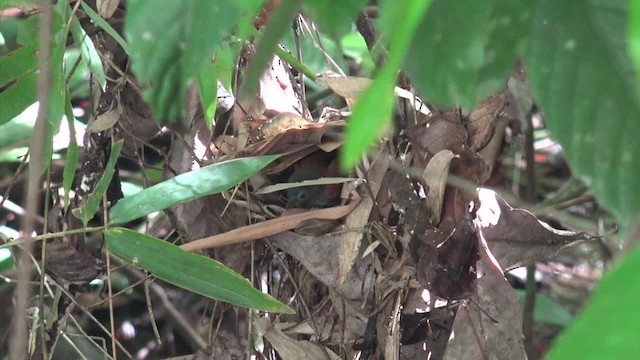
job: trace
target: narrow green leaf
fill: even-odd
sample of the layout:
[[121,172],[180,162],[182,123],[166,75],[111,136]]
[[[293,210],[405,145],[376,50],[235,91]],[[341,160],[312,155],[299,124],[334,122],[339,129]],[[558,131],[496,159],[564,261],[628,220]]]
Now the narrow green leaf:
[[130,55],[130,51],[129,46],[125,40],[120,36],[118,32],[97,13],[89,6],[83,1],[81,5],[84,11],[98,27],[102,28],[108,34],[123,48],[126,53]]
[[124,140],[121,140],[113,144],[110,155],[103,174],[92,193],[87,196],[80,207],[72,210],[73,215],[83,221],[84,227],[91,220],[97,211],[99,206],[115,172],[115,166],[121,150]]
[[69,198],[73,181],[77,170],[78,152],[78,145],[76,140],[75,123],[75,118],[70,100],[68,91],[66,92],[65,113],[68,123],[70,136],[70,140],[66,155],[66,159],[63,174],[64,206],[65,204],[65,212],[69,204]]
[[[257,7],[258,0],[212,2],[208,0],[187,0],[183,1],[165,0],[138,0],[128,3],[125,25],[125,32],[130,43],[130,55],[134,72],[141,82],[151,82],[151,87],[145,91],[145,97],[157,117],[169,123],[173,123],[182,117],[185,90],[187,86],[195,77],[222,39],[228,34],[242,14],[249,10],[254,11]],[[183,129],[186,125],[181,122],[177,125]],[[148,20],[153,16],[153,21]]]
[[150,187],[129,197],[124,198],[110,209],[110,224],[124,223],[149,214],[153,212],[162,210],[181,203],[226,190],[248,179],[276,159],[279,155],[241,158],[210,165],[175,177]]
[[11,81],[22,77],[37,70],[38,68],[38,63],[37,52],[38,46],[36,42],[28,46],[24,46],[0,57],[0,78],[0,86],[4,86]]
[[103,91],[106,89],[106,80],[101,60],[90,37],[85,32],[75,14],[71,20],[70,30],[76,44],[80,49],[82,58],[89,68]]
[[402,6],[392,5],[388,0],[385,4],[387,12],[383,22],[387,24],[390,35],[391,48],[387,62],[382,68],[373,83],[360,97],[354,108],[353,113],[347,128],[347,139],[341,154],[341,165],[346,169],[352,168],[358,161],[362,153],[375,142],[381,132],[390,122],[395,100],[393,93],[396,75],[403,61],[420,20],[429,7],[431,0],[413,0],[404,2]]
[[0,125],[4,124],[20,114],[23,111],[37,100],[36,92],[37,86],[37,74],[33,72],[18,79],[17,78],[15,83],[7,89],[0,93],[0,108],[2,111],[0,114]]
[[264,71],[273,55],[279,41],[284,35],[287,30],[291,28],[292,22],[299,5],[299,0],[282,0],[271,15],[266,26],[263,34],[258,43],[255,57],[252,61],[247,72],[246,79],[241,90],[249,94],[253,94],[256,90],[260,76]]
[[106,244],[109,251],[133,265],[149,271],[157,277],[165,281],[198,294],[236,305],[271,312],[294,314],[294,310],[270,296],[262,293],[256,289],[244,278],[219,262],[201,255],[186,252],[178,247],[165,241],[123,228],[115,228],[105,231]]
[[292,67],[299,72],[303,74],[310,79],[315,81],[317,78],[315,74],[305,65],[290,53],[286,51],[279,47],[275,47],[275,54]]
[[197,77],[197,83],[200,100],[203,107],[204,115],[204,119],[208,129],[212,129],[213,122],[215,115],[217,103],[217,97],[218,81],[215,67],[213,63],[208,63],[203,68]]
[[640,123],[636,118],[640,111],[640,95],[627,50],[626,38],[627,2],[623,0],[563,2],[547,0],[538,2],[538,8],[533,20],[533,32],[525,62],[538,101],[546,116],[546,122],[553,135],[562,145],[574,174],[581,178],[591,188],[601,204],[613,212],[620,220],[623,233],[640,211],[640,188],[637,184],[640,177],[640,143],[636,138],[640,131]]

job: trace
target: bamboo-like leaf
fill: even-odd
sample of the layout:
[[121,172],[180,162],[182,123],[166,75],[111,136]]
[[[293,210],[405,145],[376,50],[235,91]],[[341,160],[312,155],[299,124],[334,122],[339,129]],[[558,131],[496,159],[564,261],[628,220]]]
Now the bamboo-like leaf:
[[243,277],[217,261],[197,254],[189,253],[168,242],[123,228],[113,228],[105,231],[106,244],[109,251],[133,265],[146,270],[163,280],[198,294],[241,306],[271,312],[286,313],[293,314],[294,310],[266,294],[262,293],[256,289]]
[[123,223],[175,205],[226,190],[246,180],[258,172],[278,157],[278,154],[268,156],[241,158],[210,165],[175,177],[162,182],[121,200],[110,209],[110,224]]

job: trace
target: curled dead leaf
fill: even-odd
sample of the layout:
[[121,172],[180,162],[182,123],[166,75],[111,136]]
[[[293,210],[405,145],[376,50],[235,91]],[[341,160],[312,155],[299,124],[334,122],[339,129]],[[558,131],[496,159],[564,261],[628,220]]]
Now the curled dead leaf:
[[558,230],[541,221],[534,215],[526,210],[511,207],[504,199],[492,190],[480,189],[478,193],[479,205],[474,223],[479,232],[486,241],[491,252],[504,271],[506,271],[554,256],[565,247],[576,242],[592,238],[587,233],[577,233],[569,231]]

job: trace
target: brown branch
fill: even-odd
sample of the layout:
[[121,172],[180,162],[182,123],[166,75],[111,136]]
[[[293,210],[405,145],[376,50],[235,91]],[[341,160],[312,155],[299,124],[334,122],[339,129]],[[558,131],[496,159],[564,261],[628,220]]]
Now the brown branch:
[[26,207],[27,213],[22,222],[22,226],[25,236],[19,264],[20,268],[19,281],[16,291],[15,327],[13,333],[12,348],[10,352],[10,358],[14,360],[21,360],[26,358],[27,352],[26,346],[28,337],[26,312],[31,290],[28,283],[30,276],[30,269],[28,265],[33,247],[32,233],[35,229],[34,216],[38,213],[39,207],[40,181],[46,131],[50,101],[52,71],[51,66],[51,38],[53,14],[53,6],[49,0],[41,0],[41,10],[39,32],[39,39],[40,47],[38,56],[39,60],[38,94],[39,107],[36,122],[34,127],[30,152],[30,164],[28,172],[28,185],[25,189]]

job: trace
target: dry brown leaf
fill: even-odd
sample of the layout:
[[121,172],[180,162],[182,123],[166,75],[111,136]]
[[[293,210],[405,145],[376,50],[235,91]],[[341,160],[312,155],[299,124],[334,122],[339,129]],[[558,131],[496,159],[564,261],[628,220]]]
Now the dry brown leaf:
[[426,198],[427,213],[432,224],[436,225],[440,223],[444,194],[451,160],[455,155],[449,150],[442,150],[435,155],[428,163],[423,173],[422,177],[428,186],[428,190]]
[[455,109],[431,115],[427,123],[423,125],[417,125],[409,129],[405,134],[411,143],[421,154],[423,159],[429,154],[433,155],[443,150],[450,150],[455,154],[459,154],[467,139],[467,131],[462,123],[459,109]]
[[100,114],[96,116],[94,120],[89,122],[87,126],[87,130],[92,133],[98,133],[104,131],[113,127],[119,120],[122,115],[122,111],[118,106],[118,102],[114,102],[115,106]]
[[492,190],[482,189],[478,191],[480,205],[476,213],[475,226],[486,240],[490,250],[504,271],[506,271],[554,256],[566,246],[581,240],[587,240],[592,237],[585,233],[580,233],[558,230],[539,220],[533,214],[526,210],[511,207],[505,200]]
[[120,0],[97,0],[96,3],[96,7],[98,11],[98,14],[105,19],[107,19],[111,18],[111,17],[118,7]]
[[340,250],[340,278],[339,282],[341,283],[346,279],[347,275],[359,253],[360,246],[363,236],[363,232],[358,230],[363,228],[368,223],[370,215],[374,205],[374,199],[376,198],[389,165],[389,158],[386,152],[382,151],[372,165],[368,172],[367,185],[370,191],[364,192],[362,200],[359,206],[352,211],[345,219],[345,228],[352,230],[344,233],[342,239]]
[[297,114],[291,113],[282,113],[272,118],[260,126],[260,131],[262,136],[266,138],[270,138],[275,136],[289,128],[298,127],[309,124],[309,121],[301,117]]
[[373,82],[370,78],[354,77],[330,76],[321,76],[317,79],[322,83],[323,83],[338,95],[348,100],[356,100]]
[[359,203],[359,199],[353,199],[349,204],[332,208],[312,210],[305,212],[289,215],[234,229],[228,232],[200,239],[181,245],[181,248],[186,251],[194,251],[207,249],[259,239],[286,231],[294,229],[301,223],[307,220],[314,219],[335,220],[345,216],[351,212]]
[[518,297],[497,264],[491,260],[485,246],[481,246],[481,258],[478,262],[478,273],[482,276],[478,279],[477,294],[471,298],[475,301],[464,301],[459,308],[456,316],[444,359],[448,360],[459,359],[481,360],[488,359],[526,359],[522,333],[522,319],[520,303]]
[[294,340],[272,325],[268,318],[256,318],[254,324],[257,328],[271,344],[283,360],[296,360],[300,359],[319,360],[340,360],[339,356],[326,347],[324,349],[318,344],[308,341]]
[[483,149],[491,139],[495,129],[498,118],[508,104],[508,97],[507,93],[503,92],[498,94],[492,95],[484,99],[469,115],[467,125],[468,137],[468,145],[472,150],[477,151]]

